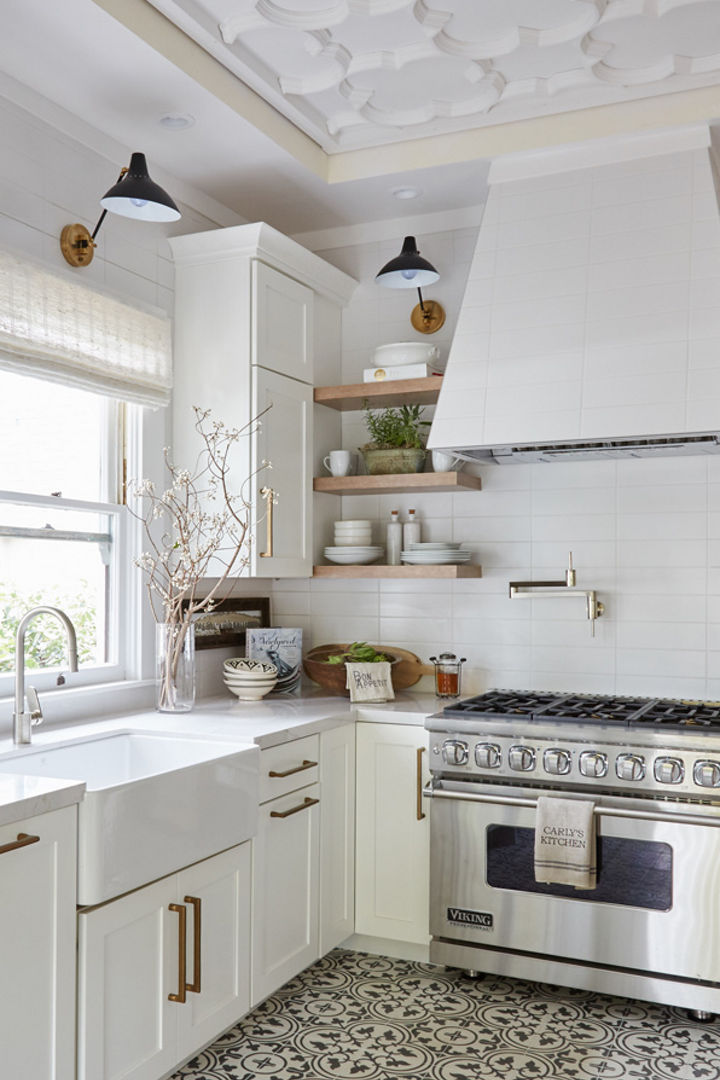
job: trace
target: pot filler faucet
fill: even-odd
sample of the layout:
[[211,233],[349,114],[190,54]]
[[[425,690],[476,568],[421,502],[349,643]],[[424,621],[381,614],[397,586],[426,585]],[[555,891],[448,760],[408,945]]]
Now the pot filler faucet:
[[584,590],[576,588],[576,572],[574,568],[572,552],[569,552],[568,568],[565,572],[565,580],[519,581],[509,583],[509,595],[511,599],[536,596],[555,597],[582,597],[585,601],[587,619],[591,620],[591,634],[595,637],[595,620],[604,614],[604,604],[598,600],[596,590]]
[[[52,615],[58,620],[65,631],[67,642],[68,663],[70,670],[74,672],[78,671],[76,633],[72,621],[61,609],[50,606],[38,606],[27,612],[19,622],[16,634],[16,655],[15,710],[13,714],[13,740],[16,745],[26,745],[31,743],[31,728],[41,723],[43,716],[37,692],[33,686],[25,687],[25,636],[28,624],[39,615],[46,614]],[[58,685],[64,681],[63,677],[59,676]],[[26,712],[26,695],[28,710]]]

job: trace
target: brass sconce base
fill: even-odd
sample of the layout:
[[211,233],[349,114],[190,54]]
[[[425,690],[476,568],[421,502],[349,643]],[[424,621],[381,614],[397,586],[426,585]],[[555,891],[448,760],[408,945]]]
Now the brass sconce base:
[[82,224],[77,223],[64,226],[60,240],[61,251],[66,261],[73,267],[80,267],[88,265],[93,259],[95,244],[88,229]]
[[443,308],[438,302],[430,300],[423,300],[423,307],[418,303],[414,308],[411,314],[411,323],[414,329],[421,333],[432,334],[439,330],[444,324],[446,316]]

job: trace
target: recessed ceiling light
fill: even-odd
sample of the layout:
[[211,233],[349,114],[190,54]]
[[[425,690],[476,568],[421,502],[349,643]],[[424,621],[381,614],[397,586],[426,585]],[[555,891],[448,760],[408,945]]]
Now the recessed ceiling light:
[[160,117],[159,124],[167,130],[178,131],[187,129],[195,124],[195,119],[191,114],[183,113],[166,113]]
[[414,199],[421,195],[421,190],[414,187],[400,187],[393,190],[392,195],[396,198],[402,200],[409,200]]

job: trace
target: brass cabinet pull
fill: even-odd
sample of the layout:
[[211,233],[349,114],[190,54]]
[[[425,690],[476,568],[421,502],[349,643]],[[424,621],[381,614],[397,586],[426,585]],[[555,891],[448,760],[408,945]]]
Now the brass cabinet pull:
[[200,898],[188,895],[186,895],[183,901],[193,906],[193,938],[194,942],[193,951],[193,981],[186,983],[186,989],[191,992],[197,993],[201,993],[201,933],[202,917],[201,912],[202,902]]
[[266,546],[267,550],[259,553],[260,558],[266,558],[273,557],[273,506],[274,492],[272,488],[265,486],[259,490],[260,497],[266,499]]
[[423,820],[426,816],[422,808],[423,804],[422,799],[423,786],[422,781],[422,756],[425,751],[425,747],[417,748],[416,757],[416,817],[418,821]]
[[32,835],[24,833],[18,833],[16,840],[0,846],[0,855],[5,853],[25,847],[40,841],[40,837],[36,835]]
[[186,953],[187,943],[186,922],[187,910],[184,905],[170,903],[169,911],[177,912],[179,918],[178,931],[178,993],[168,993],[168,1000],[173,1002],[186,1003]]
[[282,812],[276,811],[270,811],[270,817],[279,818],[286,818],[319,803],[320,800],[312,798],[306,797],[302,804]]
[[319,762],[304,759],[301,765],[292,768],[281,772],[273,770],[268,772],[268,776],[272,778],[283,778],[305,770],[317,766]]

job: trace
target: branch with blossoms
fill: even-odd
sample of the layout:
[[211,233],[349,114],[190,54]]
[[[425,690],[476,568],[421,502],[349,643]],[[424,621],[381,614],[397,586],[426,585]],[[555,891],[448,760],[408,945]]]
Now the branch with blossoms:
[[[160,494],[151,480],[130,481],[129,492],[138,505],[127,507],[131,515],[143,525],[148,548],[134,562],[144,573],[154,620],[178,627],[172,636],[173,652],[166,666],[168,679],[174,676],[188,627],[197,615],[210,611],[224,596],[224,586],[247,565],[250,545],[249,525],[251,506],[247,496],[248,485],[256,473],[245,480],[237,494],[230,492],[231,453],[240,439],[256,431],[261,423],[258,417],[241,429],[226,427],[221,421],[211,419],[210,411],[194,407],[195,425],[201,445],[192,471],[180,468],[171,460],[169,448],[163,451],[170,485]],[[200,581],[213,575],[216,579],[210,590],[198,596]],[[273,467],[264,460],[258,470]],[[217,577],[218,565],[223,568]]]

